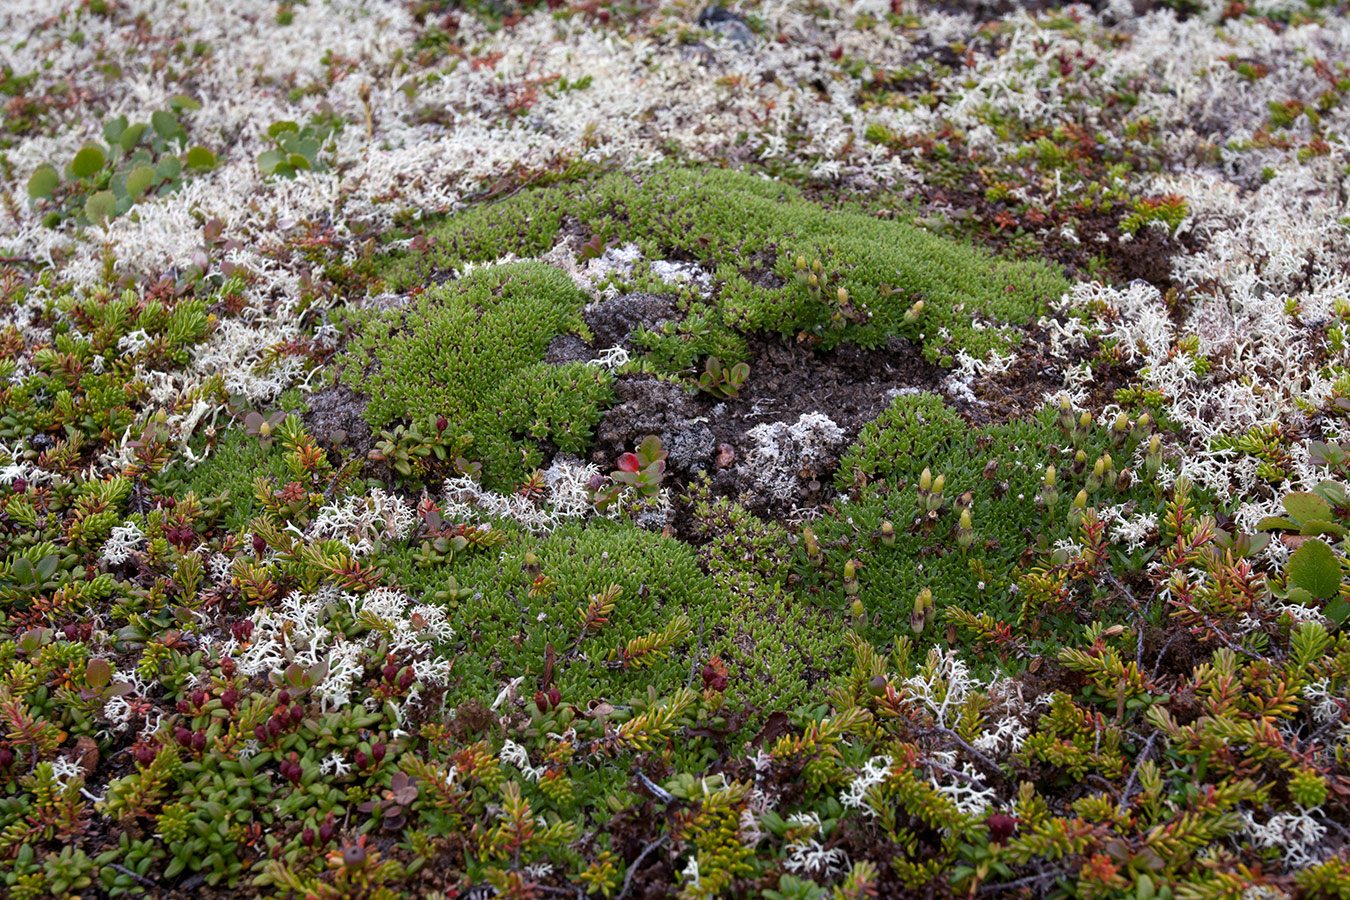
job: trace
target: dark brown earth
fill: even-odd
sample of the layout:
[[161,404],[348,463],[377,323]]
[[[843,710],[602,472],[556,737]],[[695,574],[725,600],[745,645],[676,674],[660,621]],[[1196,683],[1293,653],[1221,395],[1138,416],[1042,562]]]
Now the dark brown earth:
[[[597,427],[591,460],[603,468],[611,466],[618,455],[636,446],[646,435],[657,434],[668,451],[668,471],[677,484],[684,484],[700,469],[710,474],[713,495],[740,497],[753,512],[778,519],[790,513],[793,507],[815,506],[829,501],[835,495],[830,485],[840,454],[862,429],[889,406],[897,391],[938,390],[946,372],[924,360],[915,346],[895,337],[884,347],[868,351],[847,344],[832,351],[818,351],[773,335],[750,338],[750,378],[737,397],[721,400],[704,393],[691,393],[685,385],[645,375],[622,375],[616,381],[616,401]],[[825,413],[844,432],[831,453],[798,470],[792,497],[768,497],[744,459],[756,443],[748,432],[765,423],[795,424],[803,414],[814,412]]]
[[306,426],[323,444],[333,444],[341,431],[343,445],[352,450],[358,457],[363,458],[374,445],[372,431],[363,416],[366,405],[365,397],[342,384],[338,384],[314,392],[307,397],[308,410],[303,417]]

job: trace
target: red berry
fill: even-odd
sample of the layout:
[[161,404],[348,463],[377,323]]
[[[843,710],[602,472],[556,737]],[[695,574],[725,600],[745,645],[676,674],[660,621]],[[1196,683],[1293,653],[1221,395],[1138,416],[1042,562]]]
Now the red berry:
[[376,742],[372,747],[371,754],[374,760],[377,765],[382,762],[386,754],[386,747],[384,743],[380,742]]
[[443,433],[448,426],[448,421],[444,415],[439,415],[436,420],[436,426],[438,433]]
[[255,534],[252,539],[252,545],[255,555],[256,556],[261,557],[265,552],[267,548],[267,544],[265,539],[261,535]]
[[190,730],[179,725],[175,730],[175,738],[179,744],[185,748],[189,748],[192,742],[193,734]]
[[302,831],[301,838],[302,842],[307,845],[311,845],[314,843],[316,836],[313,829],[307,827]]
[[0,769],[8,769],[14,763],[15,755],[8,747],[0,747]]
[[204,690],[195,690],[192,695],[191,698],[193,706],[200,708],[207,704],[208,696]]
[[354,755],[354,760],[355,764],[358,769],[366,769],[369,765],[369,759],[366,753],[363,751],[358,750]]
[[400,690],[407,691],[411,686],[416,678],[411,668],[406,668],[398,680],[398,686]]
[[281,690],[278,694],[277,700],[278,704],[283,705],[290,704],[291,696],[287,690]]
[[549,689],[547,696],[548,701],[551,708],[557,709],[561,702],[561,696],[558,688],[555,686]]
[[207,743],[207,737],[204,731],[197,731],[191,737],[191,744],[194,751],[200,753],[206,749]]
[[153,744],[141,743],[136,746],[134,754],[136,761],[142,765],[147,766],[153,763],[158,754],[158,750]]
[[322,843],[326,844],[332,839],[335,829],[333,825],[329,822],[324,822],[319,829],[319,838]]

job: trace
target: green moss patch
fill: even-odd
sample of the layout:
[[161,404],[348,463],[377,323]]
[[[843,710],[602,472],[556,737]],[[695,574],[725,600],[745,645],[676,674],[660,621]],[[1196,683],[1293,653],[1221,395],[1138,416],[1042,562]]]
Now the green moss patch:
[[571,328],[582,328],[578,313],[587,300],[563,273],[540,263],[521,263],[477,269],[463,278],[428,290],[403,309],[361,316],[359,332],[339,362],[339,379],[369,397],[364,418],[377,429],[399,420],[422,422],[443,416],[447,422],[445,440],[469,439],[469,455],[483,462],[487,483],[514,487],[528,470],[541,461],[539,442],[546,439],[562,450],[581,452],[602,410],[612,399],[608,372],[580,365],[557,368],[541,364],[551,338]]
[[581,226],[592,247],[635,242],[648,258],[696,261],[715,274],[714,314],[700,310],[701,319],[742,334],[763,331],[805,336],[827,349],[845,341],[874,348],[896,333],[921,343],[929,360],[940,360],[962,349],[979,357],[1017,342],[1015,326],[1032,320],[1068,287],[1061,274],[1048,264],[1010,262],[912,226],[847,211],[828,211],[804,198],[798,190],[768,179],[734,171],[664,169],[639,177],[619,173],[580,184],[551,186],[453,217],[428,235],[423,251],[396,264],[390,278],[401,287],[428,283],[433,274],[470,262],[497,259],[504,254],[539,255],[554,246],[565,227]]

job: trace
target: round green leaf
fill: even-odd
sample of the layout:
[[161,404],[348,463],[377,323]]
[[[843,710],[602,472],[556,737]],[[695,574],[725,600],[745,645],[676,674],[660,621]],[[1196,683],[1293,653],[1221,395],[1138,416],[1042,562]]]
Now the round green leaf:
[[1349,531],[1338,523],[1321,520],[1313,519],[1311,520],[1303,520],[1300,534],[1305,535],[1333,534],[1343,538]]
[[147,124],[138,122],[130,125],[121,133],[118,139],[119,144],[123,150],[129,152],[141,139],[147,128]]
[[54,167],[49,164],[42,164],[37,167],[31,175],[27,185],[27,189],[30,199],[46,198],[52,196],[60,181],[59,175]]
[[157,180],[155,168],[144,164],[129,173],[126,180],[126,190],[128,195],[133,198],[139,198]]
[[187,151],[186,162],[188,167],[195,170],[208,170],[214,167],[216,163],[216,156],[208,149],[201,146],[195,146]]
[[175,157],[171,156],[167,156],[160,159],[155,168],[156,173],[160,179],[172,179],[176,177],[181,173],[182,165],[180,161]]
[[180,112],[185,109],[194,111],[201,109],[201,104],[189,95],[184,94],[171,97],[168,102],[171,108]]
[[181,127],[177,119],[172,113],[162,110],[156,110],[151,117],[151,124],[157,134],[162,138],[166,140],[179,135]]
[[94,145],[87,145],[76,154],[71,164],[71,171],[76,177],[87,178],[97,173],[104,165],[106,157],[102,149]]
[[104,190],[93,194],[87,199],[84,208],[85,217],[92,223],[101,223],[112,216],[116,209],[116,199],[112,191]]
[[261,152],[257,158],[257,164],[264,175],[270,175],[274,173],[278,166],[285,162],[285,154],[277,150],[269,150]]
[[104,139],[111,145],[119,142],[121,136],[128,126],[128,119],[124,116],[118,116],[117,118],[108,120],[104,123],[103,132]]
[[1291,584],[1304,589],[1314,596],[1323,599],[1333,597],[1338,593],[1342,574],[1339,560],[1329,545],[1319,539],[1311,539],[1304,542],[1291,556],[1286,565],[1286,573]]
[[299,131],[299,127],[297,123],[293,121],[282,120],[273,123],[268,129],[268,136],[274,138],[286,131]]
[[305,156],[299,153],[291,153],[288,158],[287,161],[291,167],[297,170],[307,170],[311,168],[310,160]]
[[1310,520],[1331,520],[1331,511],[1329,505],[1322,497],[1310,492],[1291,492],[1284,497],[1283,504],[1289,515],[1300,522],[1306,522]]
[[113,673],[112,667],[107,661],[100,658],[90,658],[86,665],[86,682],[90,688],[101,689],[109,684]]

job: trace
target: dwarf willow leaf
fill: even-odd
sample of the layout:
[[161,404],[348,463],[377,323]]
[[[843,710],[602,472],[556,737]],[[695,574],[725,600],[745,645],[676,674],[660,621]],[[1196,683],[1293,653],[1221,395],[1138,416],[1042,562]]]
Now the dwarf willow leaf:
[[109,190],[105,190],[94,193],[85,201],[84,214],[90,223],[98,224],[115,215],[117,203],[115,195]]
[[71,164],[71,171],[74,176],[80,178],[87,178],[98,172],[103,166],[106,161],[106,157],[102,149],[94,145],[87,145],[76,154]]
[[186,152],[186,163],[189,168],[196,170],[208,170],[214,167],[216,163],[216,156],[208,149],[201,146],[194,146]]
[[59,175],[54,167],[49,164],[42,164],[35,169],[28,182],[27,189],[30,199],[36,199],[50,197],[60,183]]
[[1323,599],[1335,596],[1339,590],[1341,579],[1341,569],[1339,560],[1331,548],[1321,539],[1311,539],[1304,542],[1291,556],[1285,566],[1290,583],[1306,590],[1314,596]]

